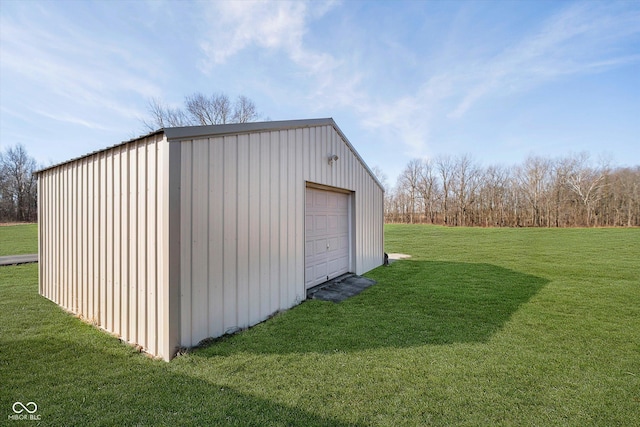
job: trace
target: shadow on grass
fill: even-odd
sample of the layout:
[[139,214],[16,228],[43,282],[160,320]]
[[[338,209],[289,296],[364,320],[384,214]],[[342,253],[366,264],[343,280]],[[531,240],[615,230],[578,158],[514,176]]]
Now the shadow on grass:
[[[319,416],[298,408],[278,404],[271,401],[239,392],[228,386],[222,386],[173,371],[171,365],[160,361],[152,361],[118,344],[112,338],[96,336],[97,344],[83,347],[75,341],[48,338],[0,339],[2,353],[0,357],[2,391],[0,395],[0,416],[10,415],[13,402],[35,402],[42,423],[49,425],[174,425],[266,426],[272,425],[337,426],[355,425]],[[101,334],[97,330],[91,334]]]
[[387,267],[380,267],[366,275],[379,282],[359,295],[337,304],[318,301],[309,301],[242,333],[215,340],[209,345],[196,350],[200,356],[221,356],[244,352],[285,354],[314,352],[321,353],[341,351],[345,352],[388,347],[399,348],[426,345],[440,345],[458,343],[485,342],[509,320],[513,313],[549,282],[545,279],[488,264],[404,260]]
[[265,426],[280,425],[341,426],[352,425],[299,408],[281,404],[269,399],[251,395],[210,379],[197,378],[201,373],[196,366],[152,360],[136,352],[108,334],[79,320],[37,294],[37,265],[9,266],[0,268],[0,421],[14,414],[12,407],[15,402],[35,402],[40,421],[32,425],[91,425],[119,426],[134,425],[157,426],[193,425],[198,426]]

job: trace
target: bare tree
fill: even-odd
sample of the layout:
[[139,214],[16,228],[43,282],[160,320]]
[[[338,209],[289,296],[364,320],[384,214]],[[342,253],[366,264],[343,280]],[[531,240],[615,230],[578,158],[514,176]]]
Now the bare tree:
[[19,144],[14,147],[7,148],[5,152],[0,154],[0,219],[6,221],[34,221],[37,217],[37,185],[34,173],[36,169],[36,161],[28,155],[24,146]]
[[384,172],[380,166],[376,165],[371,168],[371,170],[380,183],[383,187],[385,191],[388,191],[388,183],[387,176]]
[[510,175],[509,169],[499,166],[489,166],[484,172],[481,180],[482,184],[480,192],[483,194],[484,211],[482,215],[483,219],[482,223],[486,226],[506,226],[506,197]]
[[620,201],[619,208],[620,215],[618,217],[619,219],[616,225],[625,225],[628,227],[640,225],[640,166],[633,169],[627,168],[618,171],[615,175],[616,180],[618,184],[616,193]]
[[452,190],[453,176],[453,162],[451,157],[447,155],[436,157],[436,165],[440,178],[441,186],[442,184],[443,221],[445,225],[450,225],[449,208],[449,198]]
[[409,222],[413,223],[415,219],[416,205],[417,196],[419,195],[418,188],[419,183],[422,173],[422,160],[418,159],[411,159],[401,174],[398,181],[398,186],[404,190],[408,196],[409,212],[410,217]]
[[[599,191],[605,183],[605,178],[608,173],[608,167],[591,167],[589,164],[589,155],[586,153],[582,153],[573,158],[572,169],[568,174],[566,182],[569,188],[578,196],[579,200],[584,206],[586,210],[586,225],[591,226],[594,205],[601,195]],[[597,225],[597,220],[594,225]]]
[[459,156],[452,160],[451,165],[451,182],[450,186],[454,200],[455,206],[454,225],[459,225],[463,226],[467,224],[468,209],[473,200],[478,183],[479,169],[470,156],[465,154]]
[[190,120],[182,109],[167,107],[159,100],[155,98],[149,100],[148,105],[148,111],[151,116],[149,119],[143,119],[143,123],[148,131],[152,131],[163,128],[170,127],[175,127],[188,126],[192,124]]
[[206,125],[215,125],[231,123],[245,123],[257,120],[259,116],[254,102],[245,96],[239,96],[233,107],[228,95],[221,93],[215,93],[209,96],[199,93],[195,93],[185,97],[184,108],[170,108],[157,99],[150,99],[148,109],[151,118],[142,121],[147,130],[153,131],[159,128],[172,127]]
[[433,161],[414,159],[409,162],[398,179],[398,185],[387,196],[385,203],[385,220],[390,221],[442,223],[446,225],[458,225],[558,227],[575,226],[640,226],[640,167],[611,169],[605,164],[592,166],[586,153],[558,159],[530,156],[522,164],[511,167],[493,166],[481,169],[469,155],[456,157],[440,156]]
[[228,97],[215,95],[210,98],[205,96],[201,93],[197,93],[186,97],[185,102],[186,111],[190,117],[192,124],[207,125],[226,123],[230,111]]
[[516,169],[516,179],[519,184],[522,193],[531,208],[530,214],[531,224],[537,227],[543,225],[543,216],[546,218],[545,212],[542,211],[548,195],[549,179],[549,175],[551,168],[550,160],[530,155],[521,167]]
[[385,216],[390,215],[393,209],[392,206],[392,202],[393,196],[389,189],[387,176],[384,172],[380,167],[376,165],[371,168],[371,170],[382,186],[384,190],[384,205],[383,207]]
[[236,122],[240,122],[233,118],[236,114],[232,111],[231,102],[228,96],[221,93],[212,95],[208,97],[200,93],[197,93],[185,98],[185,105],[192,124],[197,125],[214,125],[231,123]]
[[236,123],[244,123],[251,122],[257,120],[259,116],[254,102],[245,96],[240,95],[237,100],[234,107],[233,120]]
[[411,220],[408,210],[409,205],[407,192],[396,186],[396,188],[391,196],[391,200],[393,208],[395,215],[392,216],[396,221],[408,223]]
[[435,206],[439,197],[439,187],[436,168],[433,160],[427,159],[422,162],[418,184],[418,191],[421,196],[423,204],[425,217],[432,225],[436,220],[436,210]]

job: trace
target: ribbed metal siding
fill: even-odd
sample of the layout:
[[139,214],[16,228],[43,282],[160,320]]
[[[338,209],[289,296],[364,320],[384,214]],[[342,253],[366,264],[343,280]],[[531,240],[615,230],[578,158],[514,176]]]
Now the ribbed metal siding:
[[155,135],[94,154],[41,172],[38,177],[39,195],[40,293],[70,311],[120,337],[125,341],[141,345],[148,352],[168,359],[173,349],[167,338],[166,299],[167,268],[159,263],[165,258],[169,242],[166,227],[168,217],[166,181],[163,171],[168,163],[168,145],[161,135]]
[[[303,153],[306,164],[304,177],[305,181],[353,191],[355,196],[353,222],[354,231],[355,273],[362,274],[382,264],[383,252],[383,191],[354,153],[332,126],[313,127],[296,130],[306,151]],[[327,164],[329,154],[335,154],[340,158],[332,165]]]
[[228,136],[181,142],[181,217],[181,274],[182,303],[181,336],[182,344],[188,346],[196,344],[204,338],[218,336],[257,323],[276,311],[290,307],[305,298],[299,285],[304,283],[303,266],[296,264],[297,254],[303,252],[303,242],[295,238],[303,234],[303,219],[296,215],[296,207],[304,203],[304,187],[302,173],[302,148],[283,131]]
[[[381,264],[383,251],[382,220],[382,190],[336,130],[330,125],[283,130],[260,132],[181,141],[181,343],[185,346],[195,345],[204,338],[217,336],[256,324],[277,311],[289,308],[306,298],[304,283],[304,240],[305,188],[308,182],[354,191],[354,271],[361,274]],[[329,154],[338,154],[339,160],[332,165],[327,164]]]
[[[39,172],[39,199],[40,293],[71,311],[157,356],[170,359],[177,345],[191,346],[208,337],[213,337],[258,323],[277,311],[289,308],[304,299],[304,232],[305,186],[318,184],[352,192],[352,269],[357,273],[366,272],[382,263],[382,190],[333,125],[313,126],[168,142],[161,132]],[[340,157],[332,166],[327,161],[331,153]]]

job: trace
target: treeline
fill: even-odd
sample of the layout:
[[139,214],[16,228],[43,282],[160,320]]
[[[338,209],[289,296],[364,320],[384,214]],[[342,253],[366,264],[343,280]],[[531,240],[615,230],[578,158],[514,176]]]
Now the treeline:
[[37,167],[34,159],[28,155],[25,149],[21,144],[11,147],[0,153],[0,222],[33,222],[37,220],[37,180],[34,173]]
[[441,156],[428,160],[416,159],[410,161],[399,177],[395,188],[387,192],[385,198],[385,220],[389,222],[438,224],[456,226],[511,227],[555,227],[640,226],[640,165],[631,168],[611,167],[605,164],[594,164],[586,152],[557,159],[533,156],[528,157],[522,164],[510,167],[498,166],[481,167],[469,155],[455,156]]

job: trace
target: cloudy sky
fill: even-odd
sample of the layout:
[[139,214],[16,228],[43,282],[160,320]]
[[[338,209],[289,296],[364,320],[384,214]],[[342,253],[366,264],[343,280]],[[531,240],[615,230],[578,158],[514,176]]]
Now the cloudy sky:
[[293,2],[81,1],[0,1],[0,151],[19,142],[43,165],[57,163],[146,133],[141,121],[146,115],[150,97],[178,107],[189,93],[225,93],[233,98],[243,94],[254,100],[263,118],[273,120],[332,117],[369,165],[381,167],[392,183],[411,158],[469,154],[482,165],[520,163],[529,155],[556,157],[584,151],[609,158],[616,165],[640,165],[640,1],[605,2],[535,1],[297,1]]

